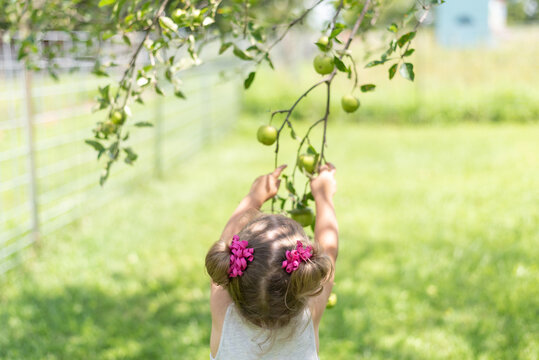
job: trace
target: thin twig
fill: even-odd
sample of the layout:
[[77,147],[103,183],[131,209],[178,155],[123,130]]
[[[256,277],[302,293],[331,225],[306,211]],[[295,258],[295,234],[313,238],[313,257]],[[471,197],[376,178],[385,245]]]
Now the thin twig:
[[[127,77],[130,72],[134,70],[134,67],[139,54],[144,44],[149,37],[150,33],[152,29],[156,23],[159,17],[164,10],[169,0],[164,0],[158,10],[154,16],[150,25],[144,30],[145,34],[143,40],[139,43],[128,64],[128,66],[123,75],[119,83],[122,84]],[[120,96],[120,91],[122,87],[120,86],[117,90],[115,97],[115,103]],[[124,102],[124,107],[129,95],[129,91],[126,94],[126,98]],[[128,89],[131,90],[131,81]],[[111,110],[112,113],[112,107]]]
[[[321,151],[320,161],[324,160],[325,162],[324,152],[327,142],[327,123],[329,116],[330,94],[330,86],[338,70],[335,68],[327,81],[327,89],[326,110],[324,118],[324,123],[323,138],[322,142]],[[367,11],[370,4],[371,0],[367,0],[363,8],[350,33],[340,56],[339,57],[341,60],[351,43],[361,24],[362,23]]]
[[[127,77],[134,74],[134,70],[137,58],[141,50],[144,43],[149,37],[150,32],[156,23],[159,17],[164,10],[169,0],[164,0],[161,4],[158,10],[154,16],[151,23],[145,30],[145,35],[143,39],[139,44],[132,56],[124,73],[119,83],[120,85],[118,88],[114,98],[114,104],[116,104],[119,97],[122,86]],[[120,125],[118,130],[116,134],[116,149],[118,155],[120,150],[120,145],[122,138],[122,133],[123,125]],[[134,79],[130,79],[128,87],[126,91],[122,106],[123,109],[127,103]],[[107,175],[113,162],[116,159],[117,155],[116,155],[108,161],[106,167]],[[112,106],[109,112],[109,117],[110,117],[114,108]]]
[[292,113],[301,100],[309,94],[313,90],[320,85],[328,81],[325,79],[318,82],[313,85],[300,96],[289,109],[281,110],[274,111],[271,115],[270,122],[276,114],[281,113],[287,113],[287,114],[283,122],[279,128],[277,132],[276,146],[275,151],[275,167],[277,167],[278,157],[279,145],[279,141],[281,132],[286,124],[292,129],[294,129],[289,119]]
[[[264,55],[264,56],[270,52],[273,48],[275,46],[281,41],[282,41],[287,34],[291,29],[294,26],[298,23],[302,21],[311,11],[324,1],[325,0],[318,0],[314,5],[307,9],[297,18],[290,22],[285,30],[267,49]],[[261,61],[263,57],[258,61],[259,62]]]
[[[299,159],[299,156],[302,148],[305,141],[309,141],[309,135],[312,129],[315,127],[325,119],[322,118],[313,123],[308,129],[306,133],[300,142],[297,152],[296,160]],[[296,170],[298,166],[298,162],[296,161],[295,165],[292,172],[292,181],[294,184]]]

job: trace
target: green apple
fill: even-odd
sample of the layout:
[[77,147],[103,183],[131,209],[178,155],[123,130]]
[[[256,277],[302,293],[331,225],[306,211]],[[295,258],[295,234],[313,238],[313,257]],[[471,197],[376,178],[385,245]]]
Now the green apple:
[[334,67],[334,60],[332,56],[327,55],[323,54],[318,54],[314,59],[313,64],[316,72],[322,75],[330,74],[333,71]]
[[257,135],[257,137],[258,141],[265,145],[271,145],[276,141],[277,137],[277,129],[274,127],[270,125],[263,125],[258,128]]
[[308,207],[304,208],[297,208],[289,212],[291,216],[291,218],[297,222],[304,227],[310,226],[314,221],[315,217],[314,213],[312,209]]
[[318,39],[317,44],[322,51],[328,51],[331,47],[332,46],[331,42],[327,36],[323,36]]
[[315,170],[316,164],[316,156],[311,154],[301,154],[299,158],[299,168],[311,174],[313,174]]
[[118,125],[120,125],[124,123],[126,117],[124,112],[117,110],[115,111],[113,111],[110,117],[111,120],[113,124]]
[[110,120],[108,120],[103,123],[101,128],[103,133],[106,135],[108,135],[113,134],[116,130],[116,125]]
[[337,295],[335,293],[331,293],[328,299],[327,303],[326,308],[329,309],[333,308],[337,303]]
[[342,108],[343,108],[345,112],[351,113],[357,110],[360,105],[360,103],[358,99],[352,95],[350,94],[349,94],[342,97],[341,102]]

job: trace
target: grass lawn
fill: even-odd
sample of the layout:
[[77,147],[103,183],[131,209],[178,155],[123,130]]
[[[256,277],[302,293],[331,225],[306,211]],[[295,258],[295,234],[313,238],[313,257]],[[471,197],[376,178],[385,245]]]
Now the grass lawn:
[[[435,127],[382,126],[338,123],[330,125],[330,145],[327,155],[338,166],[338,192],[335,199],[341,234],[341,245],[335,289],[340,301],[334,309],[327,311],[320,328],[320,359],[536,359],[539,352],[539,249],[539,125],[470,125]],[[259,123],[244,118],[235,131],[158,180],[148,177],[130,183],[127,195],[46,238],[35,256],[0,280],[0,359],[208,359],[210,330],[209,283],[203,263],[206,250],[219,235],[224,223],[256,175],[272,170],[273,150],[257,144],[253,137]]]

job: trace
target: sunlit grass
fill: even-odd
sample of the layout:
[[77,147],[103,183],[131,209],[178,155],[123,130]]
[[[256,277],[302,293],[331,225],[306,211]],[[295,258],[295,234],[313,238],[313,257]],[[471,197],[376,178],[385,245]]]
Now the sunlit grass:
[[[321,359],[536,359],[538,347],[539,270],[537,266],[539,235],[539,126],[496,125],[412,128],[335,123],[330,126],[328,156],[338,167],[338,192],[335,200],[342,238],[335,289],[340,299],[336,307],[326,312],[320,328]],[[128,184],[127,195],[82,218],[78,222],[43,239],[42,248],[22,267],[13,270],[0,284],[0,359],[93,359],[207,359],[210,327],[208,279],[203,266],[204,255],[255,176],[272,169],[273,149],[257,144],[254,135],[259,121],[244,119],[234,134],[218,138],[218,142],[166,174],[161,181],[148,176]],[[285,149],[290,149],[293,140],[286,140]],[[290,164],[293,155],[282,159]]]

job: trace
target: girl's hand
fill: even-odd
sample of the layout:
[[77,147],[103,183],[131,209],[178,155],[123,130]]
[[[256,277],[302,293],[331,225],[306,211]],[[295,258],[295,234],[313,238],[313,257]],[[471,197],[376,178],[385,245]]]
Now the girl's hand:
[[279,178],[281,172],[288,166],[285,164],[276,168],[273,172],[266,175],[263,175],[256,178],[252,185],[248,196],[261,205],[266,201],[276,195],[278,191],[281,181]]
[[320,167],[318,176],[312,178],[310,183],[311,187],[311,191],[313,196],[316,200],[331,200],[334,195],[336,191],[336,182],[335,177],[336,169],[334,165],[329,162]]

